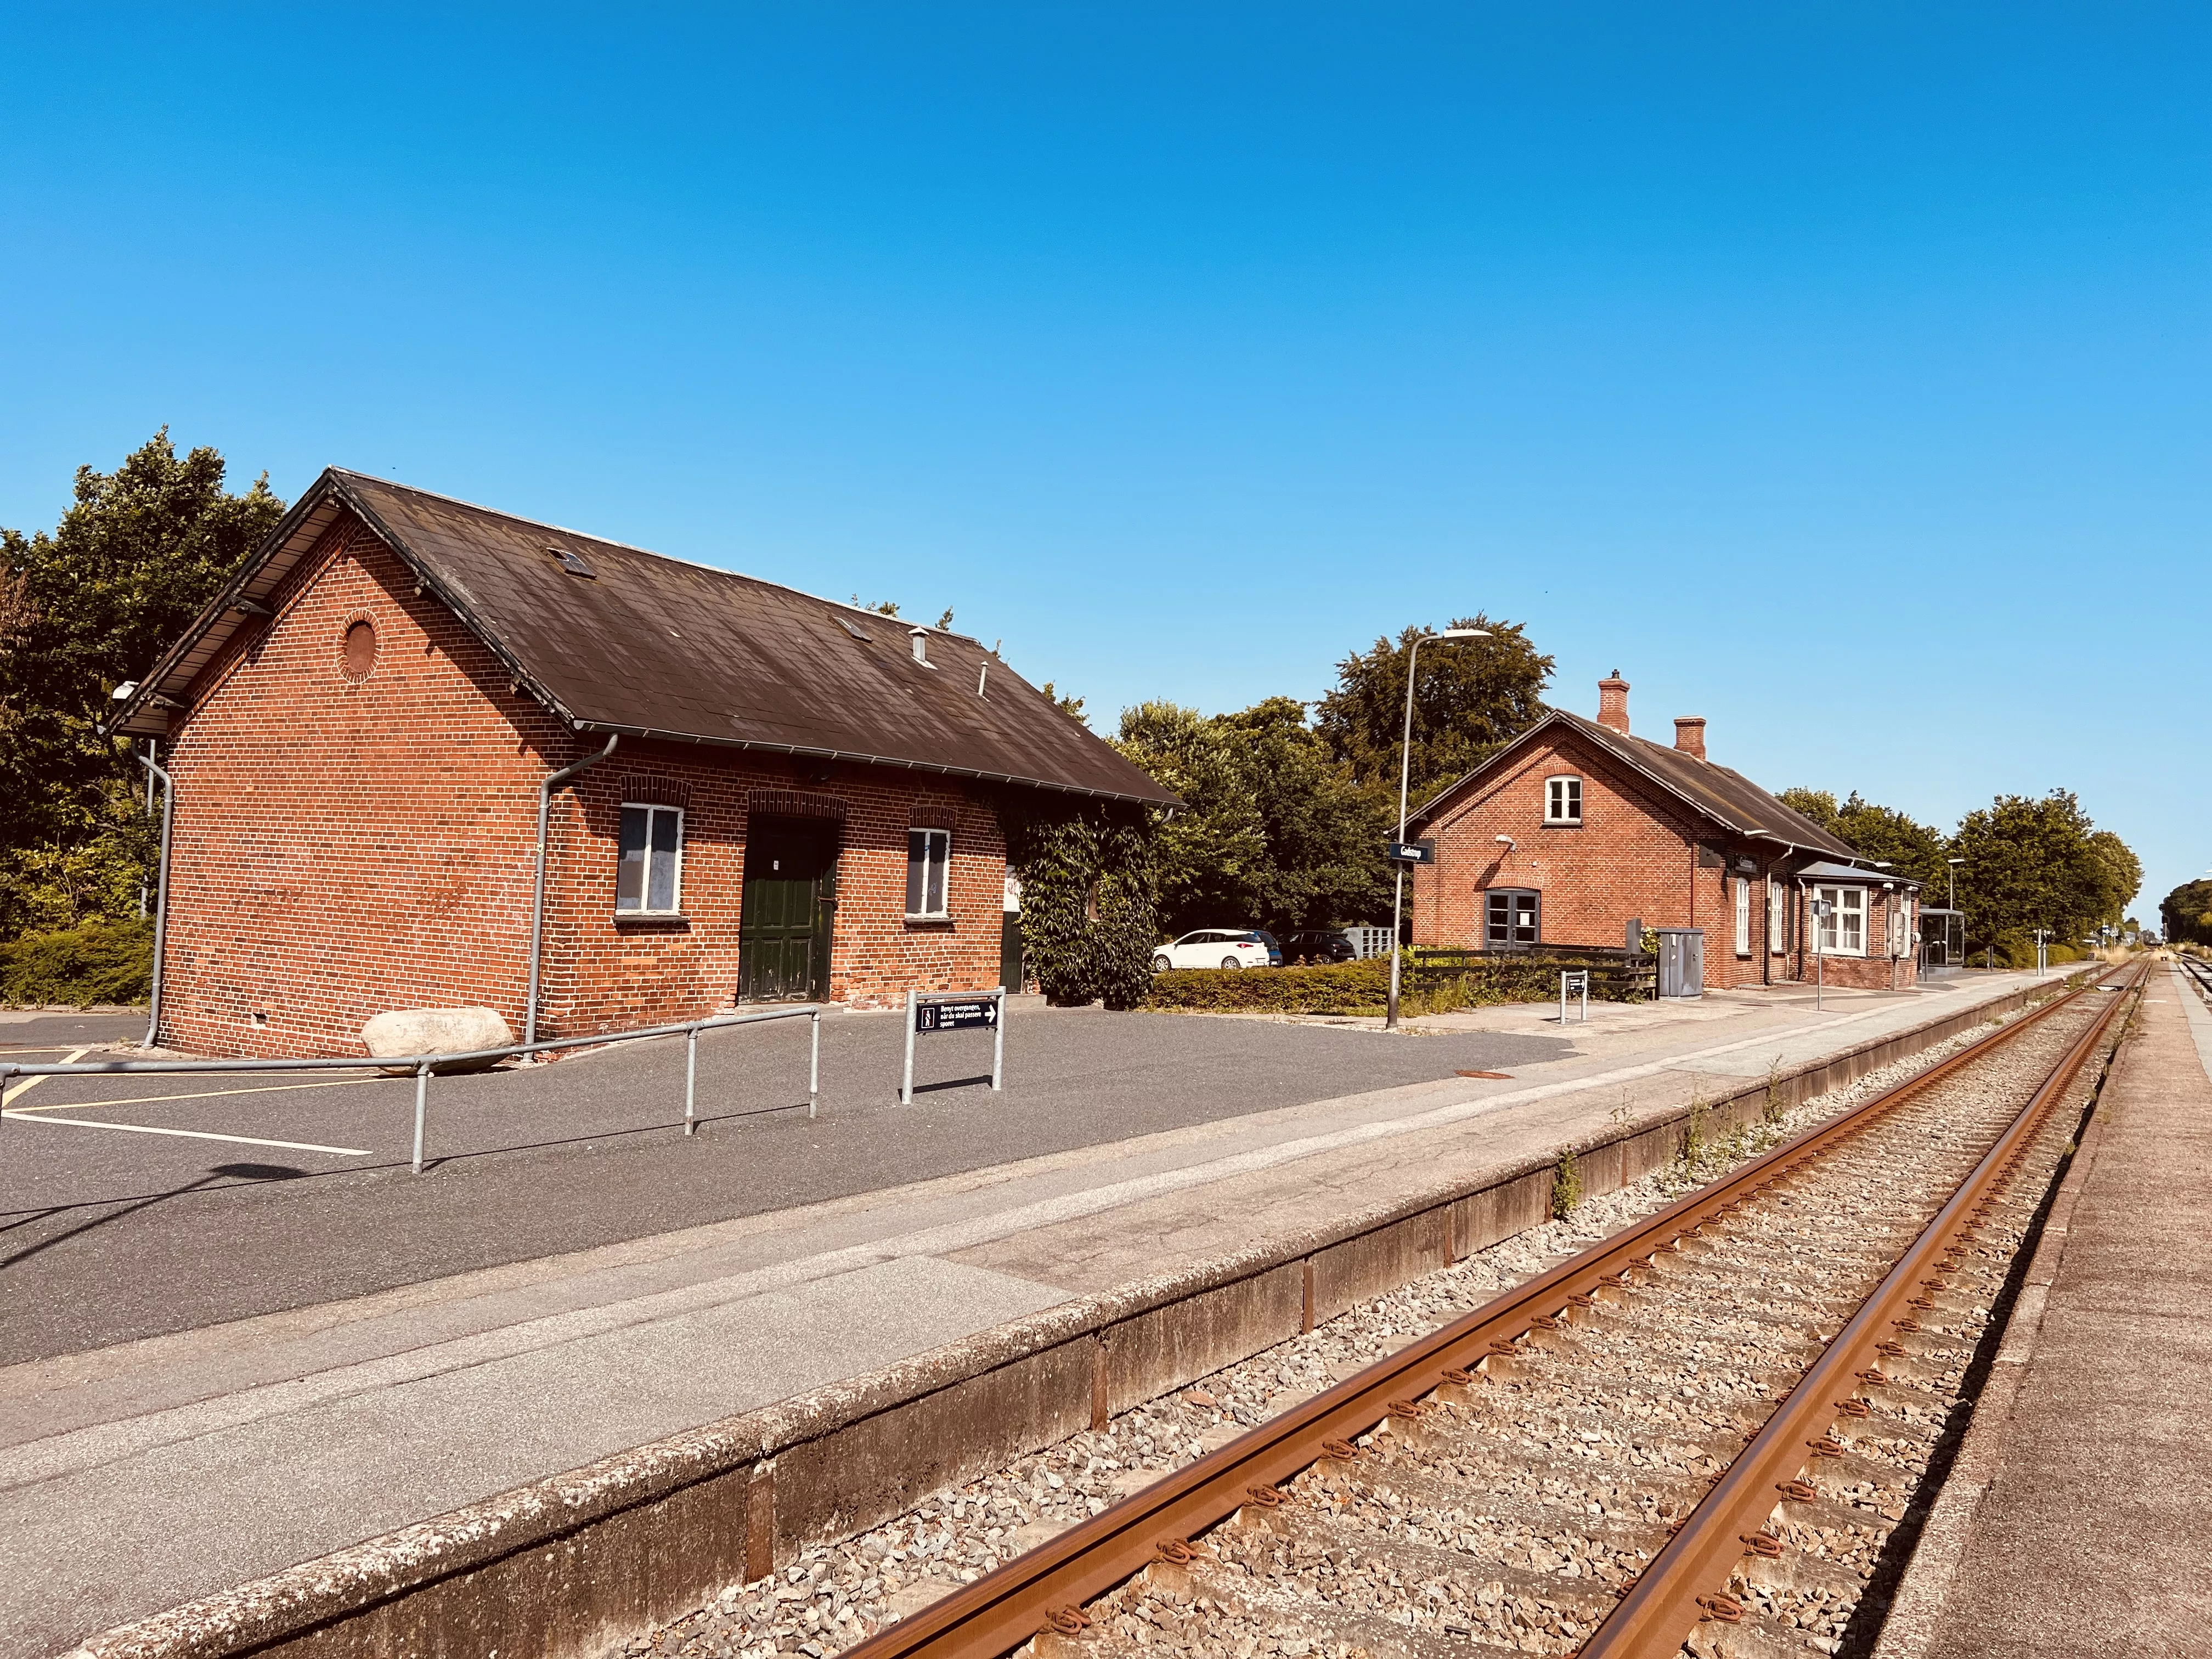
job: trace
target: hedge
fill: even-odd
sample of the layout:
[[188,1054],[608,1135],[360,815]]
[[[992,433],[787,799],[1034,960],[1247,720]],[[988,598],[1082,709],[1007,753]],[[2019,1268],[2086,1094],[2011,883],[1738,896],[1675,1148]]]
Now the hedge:
[[86,1005],[144,1003],[150,994],[153,928],[150,920],[86,923],[72,929],[28,935],[0,945],[0,1003],[16,1005]]
[[[1389,959],[1379,957],[1351,963],[1274,969],[1173,970],[1155,975],[1146,1007],[1158,1010],[1380,1016],[1387,1011]],[[1401,981],[1401,1012],[1409,1016],[1507,1004],[1552,1000],[1558,996],[1559,964],[1543,958],[1490,961],[1470,966],[1456,962],[1428,963],[1416,953],[1408,956]],[[1593,1000],[1603,996],[1594,975]]]

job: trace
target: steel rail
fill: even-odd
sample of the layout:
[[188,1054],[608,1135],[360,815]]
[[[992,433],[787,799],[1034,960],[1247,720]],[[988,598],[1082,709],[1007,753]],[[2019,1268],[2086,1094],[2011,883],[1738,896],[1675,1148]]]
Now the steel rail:
[[2012,1041],[2087,992],[2086,986],[2054,998],[1863,1104],[1798,1135],[1738,1170],[1516,1288],[959,1589],[846,1650],[844,1659],[975,1659],[1006,1653],[1050,1627],[1080,1628],[1070,1611],[1124,1582],[1156,1560],[1186,1559],[1188,1541],[1251,1503],[1278,1502],[1273,1488],[1325,1457],[1355,1455],[1352,1441],[1394,1417],[1413,1420],[1422,1396],[1443,1385],[1465,1382],[1545,1321],[1566,1317],[1600,1288],[1618,1286],[1623,1270],[1680,1248],[1680,1241],[1839,1146],[1915,1096]]
[[2026,1149],[2123,1010],[2139,994],[2147,975],[2139,969],[2092,1024],[2053,1068],[1954,1194],[1830,1344],[1638,1578],[1620,1605],[1578,1650],[1581,1659],[1613,1659],[1676,1654],[1690,1630],[1705,1617],[1740,1618],[1740,1609],[1715,1599],[1727,1592],[1729,1576],[1806,1466],[1821,1455],[1838,1416],[1856,1416],[1868,1395],[1887,1386],[1877,1345],[1895,1340],[1893,1332],[1919,1330],[1913,1304],[1928,1302],[1926,1291],[1948,1286],[1938,1255],[1968,1249],[1996,1194],[2022,1167]]

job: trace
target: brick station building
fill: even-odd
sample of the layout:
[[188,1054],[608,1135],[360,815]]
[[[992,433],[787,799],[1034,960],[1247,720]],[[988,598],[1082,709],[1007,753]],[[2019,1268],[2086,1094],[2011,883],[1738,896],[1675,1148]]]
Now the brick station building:
[[158,1042],[216,1055],[359,1052],[362,1023],[395,1007],[486,1006],[526,1029],[542,798],[548,823],[536,1024],[542,1037],[700,1017],[738,1000],[817,999],[877,1005],[915,989],[988,989],[1019,968],[1000,809],[1085,800],[1170,806],[1176,799],[971,639],[333,468],[326,472],[125,702],[111,730],[156,739],[173,783]]
[[1914,983],[1917,960],[1917,884],[1869,867],[1851,848],[1738,773],[1708,759],[1703,718],[1678,718],[1672,747],[1631,735],[1626,682],[1616,674],[1601,683],[1597,720],[1554,709],[1411,817],[1407,834],[1436,841],[1436,862],[1413,870],[1413,944],[1507,951],[1546,945],[1622,947],[1629,923],[1704,930],[1704,985],[1718,988],[1811,980],[1815,973],[1812,903],[1825,899],[1832,908],[1820,943],[1821,975],[1829,985],[1894,990]]

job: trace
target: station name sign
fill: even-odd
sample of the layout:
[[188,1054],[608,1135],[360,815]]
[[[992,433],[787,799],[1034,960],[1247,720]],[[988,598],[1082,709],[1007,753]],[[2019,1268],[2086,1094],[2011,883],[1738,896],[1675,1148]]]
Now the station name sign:
[[1437,856],[1436,842],[1432,838],[1412,842],[1391,842],[1387,843],[1389,862],[1411,865],[1434,865]]
[[915,1028],[917,1032],[927,1033],[969,1029],[988,1029],[997,1026],[1000,1006],[996,998],[985,997],[970,1000],[934,1001],[919,1004],[915,1009]]

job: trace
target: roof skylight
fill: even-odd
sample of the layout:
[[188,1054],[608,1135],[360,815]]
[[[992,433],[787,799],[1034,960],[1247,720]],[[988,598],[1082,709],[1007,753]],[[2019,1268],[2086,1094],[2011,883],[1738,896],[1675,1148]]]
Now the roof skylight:
[[544,550],[555,558],[565,571],[572,574],[595,579],[596,573],[580,554],[562,546],[549,544]]
[[856,640],[872,641],[872,635],[850,617],[841,615],[836,618],[847,632]]

